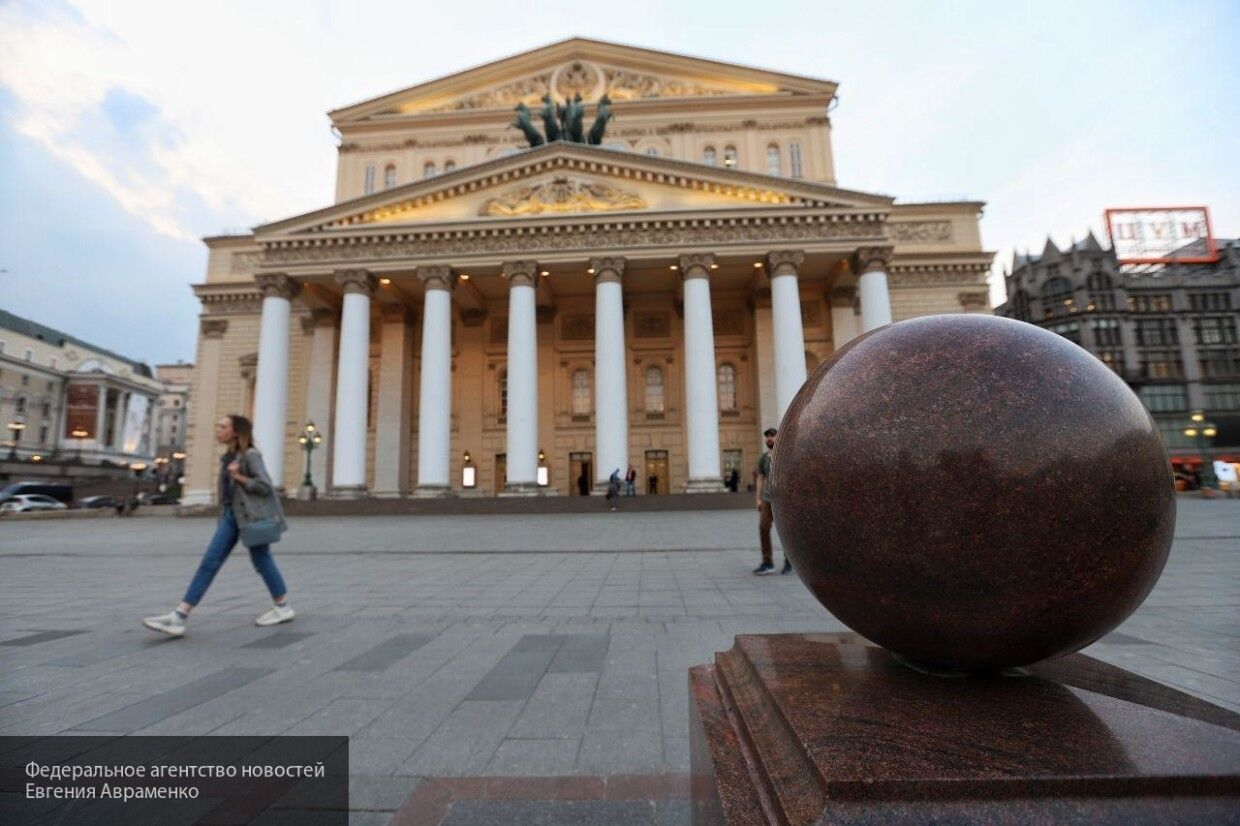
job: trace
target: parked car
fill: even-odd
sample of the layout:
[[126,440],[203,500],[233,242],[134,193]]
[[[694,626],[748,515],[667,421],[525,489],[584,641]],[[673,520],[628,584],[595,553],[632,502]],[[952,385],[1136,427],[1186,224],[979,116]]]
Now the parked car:
[[84,498],[75,502],[74,507],[80,509],[89,509],[112,508],[116,507],[116,500],[111,496],[99,495]]
[[65,484],[56,484],[41,482],[24,481],[10,484],[0,491],[0,503],[7,501],[13,496],[22,495],[43,495],[67,504],[73,501],[73,495],[72,486]]
[[0,512],[7,513],[18,513],[49,510],[67,510],[67,505],[49,496],[38,494],[17,494],[9,497],[0,505]]

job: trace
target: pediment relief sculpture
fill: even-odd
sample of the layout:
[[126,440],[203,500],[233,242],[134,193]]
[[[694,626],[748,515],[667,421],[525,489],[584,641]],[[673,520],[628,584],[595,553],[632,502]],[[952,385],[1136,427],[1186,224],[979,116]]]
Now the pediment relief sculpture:
[[653,74],[620,67],[602,65],[582,60],[572,60],[552,69],[494,87],[468,94],[425,111],[440,112],[510,108],[522,103],[534,108],[545,94],[562,99],[579,95],[588,100],[596,100],[606,94],[613,100],[632,100],[663,97],[694,97],[739,94],[740,90],[694,80]]
[[549,181],[520,187],[484,202],[478,213],[483,216],[516,216],[549,213],[587,212],[647,209],[648,202],[638,194],[622,190],[602,182],[557,177]]

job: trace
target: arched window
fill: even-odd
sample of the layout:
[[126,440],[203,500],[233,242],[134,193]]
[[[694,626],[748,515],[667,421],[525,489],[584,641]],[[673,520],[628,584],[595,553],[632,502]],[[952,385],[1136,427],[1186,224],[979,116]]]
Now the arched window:
[[370,194],[375,191],[376,175],[376,168],[375,164],[371,163],[365,167],[364,184],[364,194]]
[[718,366],[717,375],[717,382],[720,411],[733,411],[737,410],[736,385],[736,368],[731,364],[725,363]]
[[434,161],[427,160],[424,165],[423,176],[425,178],[435,177],[436,173],[436,165]]
[[724,166],[729,167],[733,167],[737,165],[738,157],[736,147],[728,145],[724,151]]
[[590,380],[589,372],[585,369],[578,369],[573,371],[571,375],[572,404],[572,416],[588,416],[591,411]]
[[702,159],[704,164],[711,166],[715,166],[717,162],[716,149],[712,146],[704,147]]
[[1043,286],[1040,293],[1044,309],[1044,314],[1047,318],[1066,315],[1075,309],[1072,286],[1068,280],[1062,277],[1057,276],[1049,279]]
[[1094,272],[1087,278],[1087,286],[1090,291],[1103,291],[1113,289],[1113,283],[1110,277],[1104,272]]
[[792,141],[788,144],[790,167],[790,177],[795,178],[801,178],[803,174],[802,157],[800,144],[796,141]]
[[1010,302],[1011,317],[1023,321],[1029,322],[1032,320],[1030,310],[1030,301],[1028,293],[1023,290],[1016,290],[1012,296]]
[[385,166],[384,173],[384,189],[395,187],[397,180],[397,174],[395,164],[390,163]]
[[780,150],[778,144],[770,144],[767,148],[767,174],[777,176],[781,174],[781,165]]
[[445,161],[443,168],[444,174],[454,170],[456,168],[456,164],[454,160],[450,159]]
[[665,411],[664,376],[662,369],[656,366],[648,366],[645,372],[645,411],[649,414],[661,414]]
[[500,373],[499,383],[500,417],[506,417],[507,412],[508,394],[508,374],[506,369]]

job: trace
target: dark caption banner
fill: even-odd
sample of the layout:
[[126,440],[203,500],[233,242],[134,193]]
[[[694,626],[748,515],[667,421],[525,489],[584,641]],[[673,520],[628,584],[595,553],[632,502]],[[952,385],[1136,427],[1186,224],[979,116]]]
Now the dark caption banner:
[[234,737],[60,736],[54,737],[0,737],[0,824],[71,824],[175,826],[179,824],[316,824],[346,826],[348,819],[348,737]]

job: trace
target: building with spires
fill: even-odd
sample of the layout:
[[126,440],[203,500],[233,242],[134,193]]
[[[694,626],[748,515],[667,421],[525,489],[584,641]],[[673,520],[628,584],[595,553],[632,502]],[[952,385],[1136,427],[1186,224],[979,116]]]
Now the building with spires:
[[[1112,249],[1104,248],[1091,233],[1061,251],[1049,238],[1040,255],[1016,254],[1004,277],[1008,301],[995,309],[996,314],[1032,323],[1072,340],[1105,362],[1135,390],[1156,420],[1176,464],[1192,468],[1198,458],[1199,445],[1183,434],[1191,411],[1200,410],[1219,427],[1214,447],[1236,461],[1240,454],[1240,240],[1216,239],[1220,256],[1214,264],[1172,264],[1156,268],[1120,268]],[[1182,250],[1186,258],[1203,252],[1200,240]]]
[[[748,480],[762,451],[762,431],[776,424],[809,371],[853,337],[894,320],[935,313],[990,312],[986,280],[991,260],[979,237],[980,201],[912,203],[840,184],[831,147],[835,82],[586,39],[574,38],[332,111],[329,118],[339,135],[335,203],[235,235],[209,238],[205,279],[193,287],[202,307],[190,413],[186,502],[205,503],[213,499],[218,468],[212,423],[228,412],[253,415],[255,435],[277,484],[294,487],[304,461],[298,438],[311,421],[322,441],[309,460],[317,489],[338,496],[527,495],[604,487],[612,470],[636,469],[644,493],[719,491],[733,468]],[[584,142],[553,137],[553,103],[583,100],[585,124],[605,122],[605,134]],[[530,121],[544,111],[545,142]]]

